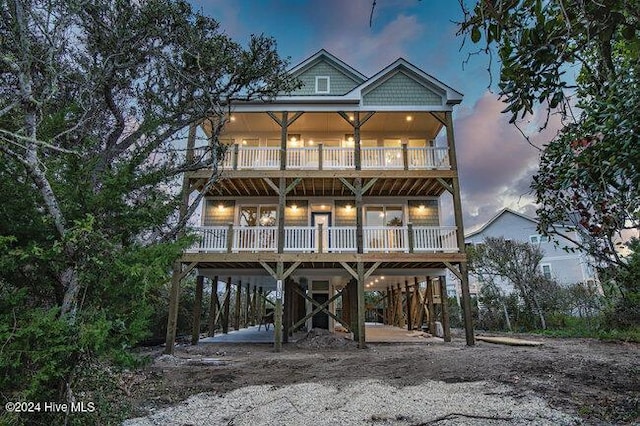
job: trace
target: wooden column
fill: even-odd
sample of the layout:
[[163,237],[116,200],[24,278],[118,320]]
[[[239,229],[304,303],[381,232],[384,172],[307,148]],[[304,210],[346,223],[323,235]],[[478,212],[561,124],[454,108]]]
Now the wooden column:
[[416,306],[416,310],[415,325],[418,330],[422,329],[424,314],[423,304],[421,303],[420,292],[418,277],[414,277],[414,301]]
[[263,288],[260,286],[258,290],[257,311],[257,322],[260,322],[265,314],[265,303],[266,305],[265,298],[266,297],[263,293]]
[[210,308],[209,312],[208,335],[209,337],[213,337],[215,334],[215,329],[217,312],[218,300],[217,290],[218,284],[218,276],[215,276],[211,283],[211,289]]
[[204,276],[198,275],[196,279],[196,287],[193,314],[193,323],[191,344],[196,346],[199,341],[202,305],[203,293],[204,280]]
[[[457,241],[460,253],[464,253],[465,247],[462,207],[459,182],[457,171],[458,170],[452,116],[452,112],[445,112],[447,140],[448,144],[451,167],[456,172],[452,180],[454,215],[457,231]],[[459,264],[460,272],[462,276],[461,282],[462,298],[462,305],[464,316],[464,320],[466,340],[466,344],[470,346],[475,345],[475,340],[473,326],[468,278],[468,270],[466,261]]]
[[252,312],[250,326],[255,326],[257,321],[259,321],[259,318],[257,308],[257,286],[254,285],[253,290],[252,308],[251,311]]
[[348,284],[349,307],[350,327],[354,337],[354,341],[359,342],[359,335],[357,305],[357,279],[351,279]]
[[232,286],[231,279],[229,276],[226,285],[226,290],[225,294],[223,310],[222,325],[222,330],[223,334],[228,334],[229,328],[230,301],[231,289]]
[[293,291],[291,287],[291,280],[287,278],[284,281],[284,294],[283,317],[283,343],[288,343],[289,339],[290,327],[293,323],[292,322],[292,301]]
[[397,311],[398,319],[397,326],[401,328],[404,328],[405,324],[404,320],[403,303],[402,291],[401,284],[397,282]]
[[351,281],[349,281],[345,287],[342,292],[342,314],[341,316],[343,321],[351,327],[352,327],[351,317],[351,302],[350,285]]
[[357,282],[357,311],[358,347],[363,350],[366,346],[365,341],[365,300],[364,296],[365,280],[365,276],[364,265],[362,261],[357,261],[357,273],[358,277]]
[[412,312],[412,299],[408,281],[406,279],[405,281],[406,302],[407,320],[407,330],[410,331],[413,329]]
[[451,335],[449,315],[448,300],[446,288],[446,280],[444,276],[439,276],[439,282],[441,295],[442,307],[442,323],[444,335],[444,342],[451,342]]
[[241,312],[242,308],[241,306],[242,292],[242,285],[240,279],[236,286],[235,304],[234,315],[234,329],[239,331],[240,327]]
[[283,309],[283,281],[281,278],[284,272],[284,267],[283,262],[279,261],[277,263],[277,270],[276,274],[277,278],[276,298],[274,312],[274,350],[277,352],[281,351],[282,345],[282,331]]
[[250,322],[251,299],[251,294],[250,283],[246,283],[246,296],[245,300],[244,309],[243,328],[247,328],[249,326]]
[[427,298],[428,308],[429,316],[428,314],[429,332],[433,335],[435,335],[435,312],[433,292],[433,283],[431,277],[427,276],[426,279],[427,280],[426,287]]
[[168,321],[167,325],[166,344],[164,354],[173,354],[175,342],[179,306],[180,286],[180,278],[182,271],[182,266],[180,262],[176,261],[173,266],[170,295]]

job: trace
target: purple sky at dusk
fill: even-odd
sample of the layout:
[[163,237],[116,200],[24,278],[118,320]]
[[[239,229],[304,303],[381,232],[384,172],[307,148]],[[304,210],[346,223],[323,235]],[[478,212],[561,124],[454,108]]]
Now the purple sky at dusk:
[[[539,152],[527,142],[516,128],[508,123],[509,116],[499,113],[504,109],[495,92],[489,91],[488,57],[480,55],[472,57],[464,64],[474,47],[469,41],[462,47],[462,37],[456,36],[456,22],[463,18],[458,0],[377,0],[371,28],[369,22],[372,0],[316,0],[304,1],[282,0],[191,0],[194,8],[219,21],[223,31],[241,43],[246,42],[250,34],[266,34],[276,38],[281,56],[290,58],[291,65],[295,65],[323,48],[369,77],[401,57],[464,94],[464,100],[454,113],[454,125],[459,163],[465,227],[468,231],[484,223],[505,206],[532,216],[535,211],[528,189],[531,176],[536,170]],[[545,134],[532,136],[533,143],[539,147],[555,135],[554,125]],[[532,117],[530,127],[535,129],[537,117]]]

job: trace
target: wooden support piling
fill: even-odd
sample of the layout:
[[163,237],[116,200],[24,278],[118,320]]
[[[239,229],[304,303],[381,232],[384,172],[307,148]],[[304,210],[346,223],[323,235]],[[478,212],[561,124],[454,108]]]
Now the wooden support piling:
[[408,281],[406,279],[405,281],[406,302],[407,320],[407,330],[410,331],[413,329],[412,314],[411,309],[412,311],[412,304],[411,306],[412,300],[411,293],[409,287]]
[[234,329],[239,331],[240,327],[241,309],[242,309],[241,305],[242,293],[242,285],[240,279],[236,285],[235,303],[234,316]]
[[211,293],[209,314],[208,331],[208,336],[212,338],[215,334],[215,330],[217,313],[218,304],[219,305],[217,292],[218,282],[218,277],[217,274],[211,282]]
[[250,284],[251,283],[247,283],[246,286],[246,293],[245,297],[243,323],[243,328],[247,328],[249,326],[250,322],[251,295]]
[[201,321],[203,292],[204,280],[204,276],[198,275],[196,279],[195,300],[194,299],[193,318],[192,336],[191,343],[193,345],[197,345],[199,341],[200,333],[200,325]]
[[447,292],[446,289],[446,280],[445,276],[440,276],[439,281],[441,297],[442,309],[442,323],[444,335],[444,342],[451,342],[451,335],[449,313]]
[[397,300],[396,304],[397,314],[397,321],[396,326],[400,328],[404,328],[405,324],[404,319],[403,298],[401,284],[397,282]]
[[433,292],[434,294],[433,283],[431,277],[427,276],[427,284],[426,288],[428,309],[429,315],[428,313],[429,319],[428,317],[429,327],[429,332],[433,335],[435,335],[436,328],[435,325],[435,312],[434,301]]
[[222,330],[223,334],[228,334],[229,330],[229,325],[230,303],[230,299],[232,283],[231,282],[231,277],[228,277],[226,284],[226,289],[224,297],[223,315],[222,320]]

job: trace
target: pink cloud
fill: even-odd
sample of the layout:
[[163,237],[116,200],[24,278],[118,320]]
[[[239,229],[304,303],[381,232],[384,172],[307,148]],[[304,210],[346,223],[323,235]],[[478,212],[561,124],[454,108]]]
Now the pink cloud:
[[538,148],[553,138],[560,127],[559,120],[553,115],[546,130],[540,133],[536,132],[546,118],[545,112],[542,108],[525,122],[519,124],[523,131],[531,133],[529,143],[513,124],[508,123],[510,115],[501,113],[505,106],[494,94],[486,92],[470,110],[466,110],[454,122],[463,204],[465,215],[465,228],[469,228],[485,222],[501,209],[507,207],[530,214],[534,211],[533,198],[529,188],[532,176],[537,172],[540,152]]

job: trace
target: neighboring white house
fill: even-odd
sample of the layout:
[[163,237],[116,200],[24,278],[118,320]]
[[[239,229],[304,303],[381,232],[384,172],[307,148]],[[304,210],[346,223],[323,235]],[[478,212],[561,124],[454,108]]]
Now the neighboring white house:
[[[465,243],[474,245],[482,243],[487,237],[501,237],[507,240],[531,243],[537,245],[542,249],[544,256],[540,264],[541,272],[546,276],[554,279],[562,285],[568,285],[579,282],[588,283],[595,283],[597,277],[594,269],[589,262],[589,257],[584,253],[578,250],[574,252],[566,251],[563,247],[576,248],[575,244],[563,238],[559,239],[560,245],[557,245],[547,237],[542,236],[538,233],[536,220],[518,212],[505,208],[477,230],[465,235]],[[476,277],[470,274],[469,279],[470,291],[472,295],[477,295],[481,288],[481,284]],[[448,281],[448,294],[455,295],[460,283],[450,275]],[[577,232],[566,229],[566,235],[573,240],[578,240]],[[504,290],[508,292],[513,290],[508,284],[502,283]]]

